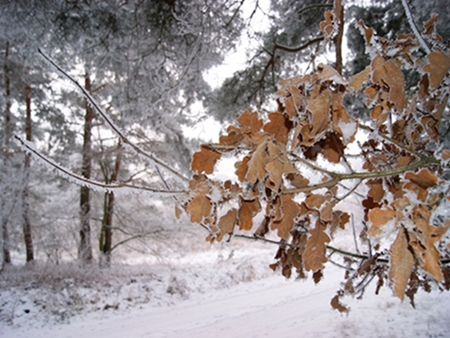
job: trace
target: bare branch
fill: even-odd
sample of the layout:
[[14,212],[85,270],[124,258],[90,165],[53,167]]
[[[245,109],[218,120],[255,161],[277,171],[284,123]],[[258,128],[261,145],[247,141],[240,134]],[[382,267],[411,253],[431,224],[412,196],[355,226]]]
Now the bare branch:
[[78,175],[58,164],[41,153],[30,143],[15,135],[15,139],[19,142],[21,146],[24,150],[42,163],[56,170],[59,175],[79,185],[84,186],[97,191],[108,192],[115,192],[124,193],[128,189],[143,191],[160,194],[182,194],[187,192],[183,190],[172,190],[158,189],[142,186],[138,186],[124,183],[112,184],[107,184],[85,178],[84,176]]

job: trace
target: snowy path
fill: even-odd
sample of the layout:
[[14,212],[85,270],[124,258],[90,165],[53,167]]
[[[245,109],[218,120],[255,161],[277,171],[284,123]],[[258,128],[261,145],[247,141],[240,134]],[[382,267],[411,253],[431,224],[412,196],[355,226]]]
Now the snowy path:
[[191,294],[188,300],[174,299],[175,305],[155,307],[150,304],[132,310],[111,312],[106,311],[89,314],[71,319],[71,324],[64,324],[39,328],[8,328],[0,329],[0,336],[17,338],[86,337],[104,338],[145,337],[157,338],[162,337],[279,337],[337,337],[449,337],[450,327],[450,293],[418,294],[416,298],[417,310],[413,309],[407,301],[403,303],[392,297],[388,289],[379,296],[372,295],[371,289],[362,301],[347,299],[343,300],[351,305],[351,312],[347,317],[332,310],[329,304],[330,300],[335,294],[336,280],[340,278],[342,271],[330,269],[325,275],[325,279],[317,287],[309,281],[287,281],[278,276],[248,283],[242,283],[228,289],[218,290],[202,294],[198,293]]

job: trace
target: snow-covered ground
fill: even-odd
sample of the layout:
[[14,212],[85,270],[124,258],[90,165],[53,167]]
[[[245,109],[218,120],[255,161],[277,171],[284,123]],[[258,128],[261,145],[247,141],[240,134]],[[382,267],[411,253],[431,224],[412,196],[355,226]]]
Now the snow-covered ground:
[[0,275],[0,336],[13,338],[66,337],[215,337],[450,337],[450,292],[417,293],[415,310],[407,301],[399,302],[386,287],[377,297],[369,288],[362,301],[344,297],[344,302],[352,308],[349,314],[341,314],[331,308],[330,303],[342,279],[343,271],[331,265],[327,266],[324,279],[316,286],[311,280],[304,281],[286,280],[278,274],[274,274],[268,267],[274,252],[274,247],[250,242],[238,242],[234,244],[217,245],[210,249],[165,258],[165,262],[151,261],[134,265],[116,265],[110,269],[82,269],[70,264],[57,267],[38,266],[31,269],[16,268]]

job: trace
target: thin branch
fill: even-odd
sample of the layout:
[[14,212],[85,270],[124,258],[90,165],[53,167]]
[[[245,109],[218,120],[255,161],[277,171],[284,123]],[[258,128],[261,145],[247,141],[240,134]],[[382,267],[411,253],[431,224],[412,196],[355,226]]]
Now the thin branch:
[[418,161],[406,166],[385,171],[367,172],[341,173],[333,173],[333,179],[322,183],[302,188],[296,188],[283,190],[281,194],[290,194],[295,193],[308,192],[324,188],[328,188],[335,185],[341,181],[351,179],[359,179],[364,180],[372,178],[376,178],[393,176],[398,175],[404,173],[408,171],[413,171],[424,166],[429,165],[440,165],[440,161],[433,157],[424,157]]
[[179,172],[166,164],[161,160],[137,146],[126,137],[121,131],[113,122],[100,105],[93,98],[86,89],[82,86],[71,76],[58,65],[48,56],[39,49],[37,50],[43,57],[61,73],[75,85],[83,94],[89,102],[95,109],[103,118],[114,132],[121,138],[123,142],[129,146],[135,151],[140,154],[149,159],[157,165],[162,167],[184,181],[189,181],[189,179],[184,176]]
[[297,12],[298,14],[302,14],[302,13],[312,9],[325,8],[333,8],[333,4],[314,4],[316,5],[312,5],[304,7]]
[[20,144],[23,149],[44,164],[53,168],[63,177],[68,179],[79,185],[88,187],[95,190],[106,192],[123,192],[127,189],[132,189],[161,194],[180,194],[188,192],[180,189],[179,191],[173,190],[164,190],[141,186],[137,186],[125,183],[115,184],[107,184],[85,178],[84,176],[78,175],[58,164],[41,153],[30,143],[15,135],[15,138]]
[[427,43],[426,43],[418,29],[411,12],[411,10],[407,1],[408,0],[402,0],[402,4],[410,26],[419,41],[421,47],[428,53],[432,52],[431,51],[431,50]]

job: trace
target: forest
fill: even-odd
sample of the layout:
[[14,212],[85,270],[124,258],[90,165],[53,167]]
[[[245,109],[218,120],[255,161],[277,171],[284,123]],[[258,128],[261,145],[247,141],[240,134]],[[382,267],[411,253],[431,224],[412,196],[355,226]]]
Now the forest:
[[[326,302],[338,314],[351,312],[348,303],[385,290],[414,308],[421,293],[437,293],[450,290],[450,121],[449,117],[450,23],[447,0],[298,1],[226,0],[213,1],[143,0],[113,0],[96,2],[85,0],[18,1],[0,2],[0,106],[3,114],[0,131],[0,190],[1,252],[0,289],[15,287],[18,293],[33,278],[44,283],[75,281],[75,287],[115,269],[134,281],[133,261],[167,262],[202,251],[208,256],[225,253],[232,262],[237,282],[264,278],[274,272],[280,279],[303,280],[319,285],[329,277],[335,291]],[[183,298],[191,288],[173,271],[163,290]],[[0,321],[14,324],[15,310],[0,310]],[[228,277],[232,266],[222,267]],[[5,306],[12,297],[0,299]],[[102,309],[117,306],[106,302]]]

